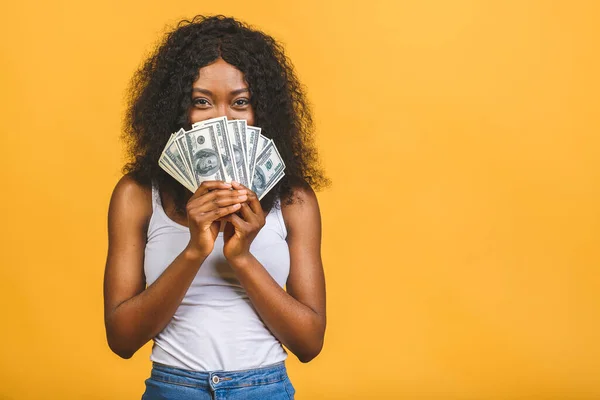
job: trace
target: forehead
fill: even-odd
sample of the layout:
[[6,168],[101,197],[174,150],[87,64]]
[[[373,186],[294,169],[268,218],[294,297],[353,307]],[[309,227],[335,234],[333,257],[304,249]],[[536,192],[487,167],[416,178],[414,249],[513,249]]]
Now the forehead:
[[232,65],[220,58],[213,63],[199,69],[199,74],[198,79],[194,82],[193,86],[212,90],[215,89],[221,88],[225,90],[243,88],[247,87],[243,73]]

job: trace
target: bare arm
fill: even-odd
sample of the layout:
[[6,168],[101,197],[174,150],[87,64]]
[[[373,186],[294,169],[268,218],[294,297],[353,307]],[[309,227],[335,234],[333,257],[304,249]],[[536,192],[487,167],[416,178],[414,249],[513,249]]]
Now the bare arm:
[[[215,217],[208,221],[206,233],[198,233],[198,223],[194,227],[190,243],[182,253],[171,263],[157,280],[147,288],[143,267],[147,225],[152,212],[150,190],[140,185],[131,178],[126,176],[119,181],[113,193],[109,208],[108,225],[109,245],[104,280],[104,303],[105,325],[108,344],[112,351],[123,358],[130,358],[140,348],[164,329],[173,316],[207,255],[213,249],[198,244],[209,243],[212,237],[213,244],[218,231],[211,222],[215,220],[224,209],[237,210],[240,206],[219,208],[218,204],[222,205],[234,203],[230,198],[220,198],[216,192],[207,196],[208,190],[199,189],[188,204],[193,200],[197,203],[200,195],[206,195],[210,203],[196,205],[207,208]],[[194,213],[200,218],[205,217],[210,212]],[[228,189],[222,193],[231,193]]]
[[[283,290],[260,263],[250,254],[245,252],[229,260],[258,313],[275,337],[296,355],[301,362],[308,362],[318,355],[323,347],[326,324],[326,304],[325,281],[320,251],[321,241],[321,224],[320,213],[316,197],[311,188],[296,189],[296,193],[300,200],[291,205],[283,205],[282,209],[288,232],[287,239],[290,251],[290,274],[287,281],[287,292]],[[244,204],[241,211],[246,221],[252,221],[253,217],[249,212],[250,208]],[[232,214],[228,220],[238,223],[242,232],[244,225]],[[255,195],[251,192],[249,204],[256,203]]]

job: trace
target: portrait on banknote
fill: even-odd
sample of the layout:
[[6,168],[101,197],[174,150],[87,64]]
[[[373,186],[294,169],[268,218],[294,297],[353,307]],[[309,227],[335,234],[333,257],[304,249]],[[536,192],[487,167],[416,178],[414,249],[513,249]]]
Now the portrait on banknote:
[[196,168],[198,172],[201,176],[210,176],[214,174],[219,168],[219,156],[214,150],[210,149],[202,149],[193,155],[196,163]]

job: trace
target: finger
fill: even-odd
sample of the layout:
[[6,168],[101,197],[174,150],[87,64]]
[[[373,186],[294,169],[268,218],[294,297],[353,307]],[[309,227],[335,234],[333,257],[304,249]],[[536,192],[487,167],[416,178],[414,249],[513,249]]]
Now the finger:
[[244,189],[248,190],[250,189],[240,183],[232,180],[231,183],[233,188],[237,190],[241,190]]
[[260,216],[263,212],[262,207],[258,198],[258,197],[255,192],[250,191],[249,193],[248,191],[248,199],[247,203],[255,214]]
[[192,210],[188,212],[188,220],[193,223],[198,225],[204,225],[207,223],[211,223],[215,221],[219,221],[223,217],[230,214],[238,211],[241,207],[240,202],[226,207],[219,208],[215,208],[206,212],[202,212],[197,209]]
[[229,189],[232,187],[231,184],[221,181],[211,180],[213,181],[203,181],[197,189],[193,195],[190,200],[201,196],[207,193],[212,190],[219,189]]
[[248,203],[253,212],[257,215],[260,215],[263,211],[257,196],[256,193],[251,190],[245,186],[237,182],[232,181],[232,187],[237,190],[247,190],[248,196]]
[[212,222],[210,228],[211,232],[215,237],[217,236],[220,229],[220,222],[217,221],[219,220],[216,220]]
[[226,217],[231,215],[240,209],[241,205],[239,203],[229,206],[215,209],[215,210],[205,213],[204,212],[204,216],[209,220],[214,221],[219,220],[226,219]]
[[204,196],[199,200],[198,205],[203,206],[213,204],[219,207],[247,201],[248,197],[245,191],[237,191],[226,190],[222,191],[217,192],[219,193],[212,192]]
[[256,222],[258,218],[256,214],[251,210],[250,206],[246,203],[242,203],[241,206],[240,212],[242,216],[243,219],[247,222]]
[[247,200],[247,195],[245,190],[232,190],[224,189],[226,190],[217,189],[212,191],[194,199],[190,199],[186,208],[191,209],[200,208],[204,211],[208,211],[217,207],[221,207],[233,204],[237,202],[242,202]]
[[233,198],[230,197],[219,199],[195,206],[190,209],[191,211],[195,211],[204,213],[212,211],[219,208],[222,208],[237,204],[242,204],[246,200],[246,196],[241,196]]
[[247,227],[247,223],[240,217],[234,213],[230,214],[223,218],[223,219],[229,222],[239,231],[245,231]]

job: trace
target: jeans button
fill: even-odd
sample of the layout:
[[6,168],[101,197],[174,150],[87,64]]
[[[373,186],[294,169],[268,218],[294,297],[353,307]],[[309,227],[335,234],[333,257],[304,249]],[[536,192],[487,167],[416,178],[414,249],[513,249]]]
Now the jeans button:
[[218,384],[220,379],[219,378],[219,377],[215,375],[216,376],[213,376],[212,380],[214,384]]

